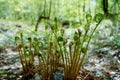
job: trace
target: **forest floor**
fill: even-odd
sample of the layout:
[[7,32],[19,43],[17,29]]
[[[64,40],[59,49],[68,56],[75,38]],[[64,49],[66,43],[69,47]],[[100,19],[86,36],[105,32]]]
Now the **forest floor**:
[[[108,47],[103,47],[99,49],[99,50],[95,52],[89,51],[89,53],[83,65],[83,68],[79,73],[78,77],[82,78],[78,80],[120,80],[120,51],[116,49],[117,50],[114,50],[110,47],[106,46]],[[0,21],[0,80],[19,80],[21,79],[23,75],[22,74],[22,65],[21,65],[18,53],[15,49],[14,43],[14,39],[13,36],[15,36],[19,30],[24,29],[24,28],[29,25],[23,25],[10,22]],[[38,76],[35,76],[33,80],[39,80]],[[93,46],[92,48],[94,48]],[[10,27],[11,26],[13,27]]]

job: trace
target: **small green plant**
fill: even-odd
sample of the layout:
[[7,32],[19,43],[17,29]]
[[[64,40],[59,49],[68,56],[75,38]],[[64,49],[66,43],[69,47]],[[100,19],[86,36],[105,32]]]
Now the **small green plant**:
[[41,78],[42,76],[41,80],[47,80],[45,79],[53,80],[54,77],[53,74],[54,73],[56,72],[58,67],[60,63],[60,59],[59,56],[60,58],[59,51],[56,50],[55,47],[56,44],[52,44],[54,43],[52,42],[51,41],[45,44],[42,44],[44,43],[37,38],[34,38],[33,46],[34,44],[34,50],[38,58],[39,62],[39,69],[38,73],[41,74]]
[[[64,80],[76,80],[78,73],[80,70],[82,66],[84,60],[87,53],[89,44],[94,32],[102,20],[103,19],[103,15],[100,13],[99,13],[95,15],[95,20],[97,23],[92,32],[91,33],[87,33],[90,32],[90,28],[92,17],[90,14],[86,15],[87,26],[86,24],[85,26],[85,30],[84,34],[80,29],[77,29],[77,32],[76,30],[72,39],[71,38],[69,43],[69,39],[65,38],[64,33],[65,35],[65,30],[58,26],[57,18],[55,18],[53,23],[52,24],[48,22],[51,28],[51,30],[49,33],[45,33],[49,35],[44,39],[40,38],[40,39],[36,37],[32,40],[32,38],[28,38],[28,40],[29,44],[25,44],[25,39],[24,41],[23,36],[21,32],[20,39],[17,36],[15,39],[17,47],[18,45],[19,56],[20,54],[21,63],[23,67],[24,73],[26,73],[30,72],[30,70],[34,68],[35,70],[34,74],[35,73],[36,73],[40,74],[41,78],[41,80],[54,80],[54,73],[58,72],[59,71],[58,67],[63,68],[64,78]],[[34,59],[35,55],[38,57],[39,63],[35,65],[34,64]],[[21,41],[19,44],[19,40]]]
[[19,55],[23,69],[23,74],[25,74],[25,76],[24,77],[28,79],[29,79],[29,76],[33,76],[34,74],[33,70],[34,68],[34,54],[32,50],[32,39],[30,38],[28,38],[29,43],[30,44],[26,45],[24,39],[23,40],[23,35],[21,32],[20,37],[15,36],[17,37],[15,37],[15,41],[17,48],[19,52]]
[[[32,38],[28,38],[28,43],[23,39],[23,35],[21,32],[20,37],[15,37],[15,39],[16,45],[18,49],[21,62],[23,68],[23,72],[25,76],[27,73],[28,78],[30,74],[31,75],[32,72],[34,74],[32,75],[33,77],[35,72],[36,73],[40,74],[41,78],[41,80],[47,80],[45,79],[52,80],[53,80],[54,76],[53,75],[57,70],[58,72],[58,68],[60,65],[60,57],[59,52],[56,47],[58,45],[54,44],[53,44],[52,40],[47,42],[40,39],[36,37],[32,40]],[[34,61],[35,56],[37,56],[39,61],[39,64],[36,64],[35,66]],[[28,79],[26,76],[24,79]]]
[[[87,25],[85,27],[85,33],[83,34],[80,29],[77,30],[74,35],[73,39],[71,40],[74,40],[69,43],[68,42],[67,39],[66,39],[62,36],[64,36],[64,31],[62,28],[61,31],[58,30],[60,29],[55,30],[57,29],[53,27],[55,26],[50,25],[51,27],[51,29],[54,35],[58,46],[58,50],[60,51],[60,55],[62,60],[62,64],[64,65],[64,80],[75,80],[81,67],[82,67],[82,64],[87,53],[88,47],[91,39],[93,35],[93,34],[98,26],[102,20],[103,19],[103,15],[100,13],[98,13],[97,15],[96,13],[95,20],[97,23],[96,27],[95,27],[91,33],[92,34],[88,34],[89,29],[90,31],[90,26],[92,18],[92,16],[90,14],[86,15]],[[55,19],[55,23],[57,23],[57,19]],[[85,42],[87,42],[86,46],[85,43]],[[60,32],[61,32],[60,36],[59,33]],[[56,27],[58,28],[57,25]],[[67,46],[67,42],[68,44]]]

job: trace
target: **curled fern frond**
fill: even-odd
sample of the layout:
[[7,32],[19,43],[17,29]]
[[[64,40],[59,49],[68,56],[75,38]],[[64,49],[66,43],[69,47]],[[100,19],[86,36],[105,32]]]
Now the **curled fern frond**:
[[103,14],[99,13],[97,15],[96,13],[94,20],[95,18],[95,20],[98,24],[103,18]]
[[57,39],[58,43],[59,42],[63,41],[63,37],[61,36],[60,35]]

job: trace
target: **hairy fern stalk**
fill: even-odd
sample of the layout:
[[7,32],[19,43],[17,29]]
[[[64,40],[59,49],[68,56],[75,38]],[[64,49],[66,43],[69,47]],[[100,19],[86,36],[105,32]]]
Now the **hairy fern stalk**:
[[[41,76],[41,80],[54,80],[54,73],[58,71],[58,72],[60,71],[59,68],[63,68],[64,78],[64,80],[76,80],[78,73],[80,70],[82,66],[82,64],[84,60],[87,53],[89,44],[94,32],[102,20],[103,19],[103,15],[100,13],[99,13],[95,15],[95,18],[94,18],[97,23],[92,32],[88,34],[88,33],[90,30],[90,28],[92,17],[90,14],[86,15],[87,26],[86,24],[85,27],[85,33],[81,33],[83,32],[79,29],[76,30],[78,31],[75,31],[74,35],[70,42],[64,37],[64,33],[65,33],[64,29],[59,28],[58,25],[57,18],[54,19],[54,23],[52,24],[48,22],[48,24],[51,28],[51,30],[49,33],[45,33],[49,36],[46,36],[45,41],[43,41],[35,37],[33,38],[28,38],[28,43],[30,44],[26,44],[23,38],[23,34],[21,32],[20,38],[19,37],[15,37],[16,45],[18,48],[19,54],[21,61],[21,65],[22,63],[23,70],[25,74],[30,72],[37,73]],[[34,64],[34,59],[36,55],[39,61],[39,64],[37,65]],[[86,45],[84,44],[87,43]],[[20,43],[19,42],[20,39]]]

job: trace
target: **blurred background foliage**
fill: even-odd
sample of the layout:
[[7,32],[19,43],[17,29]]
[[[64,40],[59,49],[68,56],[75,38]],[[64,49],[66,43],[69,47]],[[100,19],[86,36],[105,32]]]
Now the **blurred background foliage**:
[[[120,21],[120,1],[118,0],[0,0],[0,20],[12,21],[15,22],[17,21],[30,23],[31,25],[28,26],[32,26],[27,29],[28,30],[33,30],[33,29],[37,22],[39,16],[49,16],[51,20],[54,20],[55,16],[60,22],[68,22],[70,23],[70,27],[79,27],[84,25],[86,21],[85,18],[86,14],[91,14],[93,18],[95,14],[100,13],[104,14],[105,16],[103,23],[100,26],[96,32],[95,36],[93,37],[95,38],[93,42],[100,43],[99,45],[101,45],[100,41],[99,42],[96,40],[106,39],[109,39],[109,41],[107,40],[108,42],[111,41],[117,41],[117,42],[112,42],[115,43],[114,45],[118,44],[118,41],[116,39],[119,39],[116,37],[120,37],[120,27],[119,29]],[[12,26],[12,29],[15,29],[15,26]],[[19,25],[15,25],[18,26],[19,28]],[[104,42],[103,40],[102,44]],[[75,24],[78,23],[80,24]],[[50,9],[51,7],[51,11]],[[106,44],[106,41],[105,42]]]
[[[68,0],[70,1],[66,0],[54,0],[54,1],[52,0],[0,0],[0,18],[2,19],[15,20],[19,20],[31,22],[35,22],[38,16],[42,15],[45,10],[45,16],[49,15],[50,2],[51,1],[51,17],[57,17],[64,20],[78,21],[82,21],[82,18],[83,20],[85,14],[91,13],[93,15],[99,12],[104,13],[103,8],[103,1],[105,0]],[[118,0],[108,0],[108,5],[109,3],[108,9],[109,13],[116,14],[118,14],[120,11],[120,1]]]

